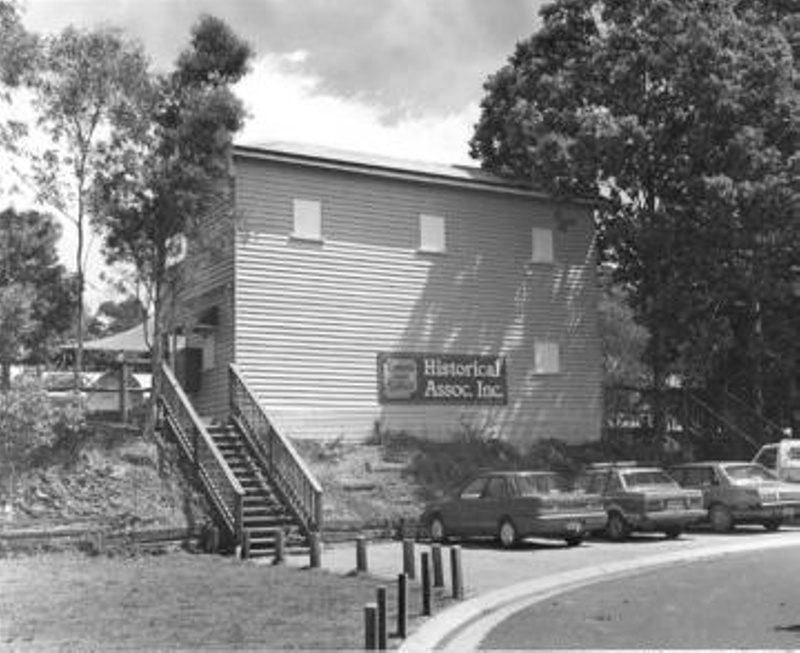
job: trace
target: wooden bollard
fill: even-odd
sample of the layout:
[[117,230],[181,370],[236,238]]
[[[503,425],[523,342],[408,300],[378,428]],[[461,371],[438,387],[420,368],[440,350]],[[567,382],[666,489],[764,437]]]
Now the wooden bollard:
[[408,629],[408,579],[406,573],[398,574],[398,587],[397,598],[398,602],[397,609],[397,636],[403,640],[407,635]]
[[442,588],[445,586],[444,579],[443,565],[441,545],[437,543],[431,546],[431,553],[433,572],[433,588]]
[[380,650],[386,650],[388,646],[387,613],[387,589],[384,585],[377,588],[376,596],[377,602],[377,648]]
[[95,555],[101,555],[105,553],[105,539],[103,531],[96,531],[95,533],[93,546]]
[[377,650],[377,608],[376,604],[372,603],[366,605],[364,608],[365,632],[365,650]]
[[356,568],[358,572],[368,572],[367,546],[366,538],[362,536],[358,536],[356,539]]
[[461,554],[461,547],[457,545],[451,547],[451,565],[452,597],[459,600],[464,598],[464,593],[463,574]]
[[429,555],[426,551],[421,554],[421,572],[422,594],[422,616],[431,616],[432,613],[431,598],[432,591],[431,586],[431,579]]
[[403,570],[410,580],[415,580],[415,574],[414,541],[409,539],[403,539]]
[[[249,531],[243,529],[241,542],[239,546],[239,558],[243,560],[250,558],[250,536]],[[218,538],[219,536],[219,531],[215,528],[212,533],[212,537],[215,541],[213,545],[215,547],[219,546]]]
[[285,561],[285,534],[283,530],[278,530],[275,532],[274,547],[274,552],[273,565],[282,565]]
[[321,551],[319,534],[317,532],[313,532],[308,535],[309,553],[310,558],[309,565],[312,569],[321,567]]

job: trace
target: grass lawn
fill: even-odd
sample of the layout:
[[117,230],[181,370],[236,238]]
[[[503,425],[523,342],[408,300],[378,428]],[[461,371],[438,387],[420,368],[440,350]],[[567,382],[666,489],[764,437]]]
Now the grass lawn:
[[[212,648],[217,649],[362,649],[364,639],[363,606],[375,600],[376,588],[382,583],[370,577],[340,577],[325,571],[260,565],[217,556],[174,553],[157,556],[119,557],[88,557],[75,552],[0,559],[0,648],[24,649],[99,650],[122,648],[135,650]],[[394,631],[394,588],[389,586],[389,633]],[[412,595],[409,602],[415,607],[418,597]]]

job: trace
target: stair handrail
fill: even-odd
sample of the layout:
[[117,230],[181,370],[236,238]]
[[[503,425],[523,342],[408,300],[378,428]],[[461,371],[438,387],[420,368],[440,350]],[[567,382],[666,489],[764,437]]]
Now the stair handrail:
[[261,453],[261,458],[269,478],[274,481],[278,489],[286,499],[291,509],[299,519],[307,533],[319,531],[322,525],[322,487],[289,440],[275,428],[262,405],[246,382],[237,365],[231,363],[229,370],[231,417],[244,428],[246,436],[254,440]]
[[729,390],[723,390],[723,395],[725,400],[735,405],[737,410],[746,414],[748,418],[756,420],[764,433],[773,438],[779,440],[784,437],[781,427],[773,421],[766,417],[755,408],[740,397]]
[[243,500],[245,491],[234,475],[168,364],[162,361],[161,368],[161,383],[158,399],[171,430],[184,454],[194,466],[203,488],[210,499],[237,545],[241,545],[243,537]]
[[[753,448],[754,452],[758,450],[759,444],[743,430],[719,413],[705,401],[700,398],[693,393],[684,391],[682,396],[685,403],[683,409],[688,412],[693,407],[696,412],[699,408],[700,414],[704,417],[710,417],[714,422],[713,426],[718,426],[733,434],[747,442]],[[684,424],[689,428],[691,428],[691,424]],[[707,422],[704,426],[708,426]]]

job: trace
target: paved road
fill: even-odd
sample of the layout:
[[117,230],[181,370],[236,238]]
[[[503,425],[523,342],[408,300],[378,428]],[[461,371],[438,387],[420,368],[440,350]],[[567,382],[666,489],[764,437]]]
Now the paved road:
[[652,570],[627,578],[593,584],[584,588],[556,596],[517,613],[494,629],[479,645],[481,649],[686,649],[726,648],[797,649],[800,645],[800,550],[794,548],[739,554]]
[[[800,528],[785,528],[775,534],[756,527],[742,527],[733,533],[724,535],[702,532],[691,532],[676,540],[668,540],[658,534],[637,535],[622,543],[611,542],[600,539],[587,541],[579,547],[569,548],[560,542],[529,541],[512,550],[503,550],[492,544],[461,544],[467,598],[475,597],[496,590],[500,590],[521,582],[588,567],[595,567],[617,562],[622,559],[631,560],[682,551],[693,552],[713,547],[770,542],[790,537],[800,538]],[[402,546],[400,542],[379,542],[368,545],[368,561],[370,574],[393,581],[402,570]],[[322,567],[336,573],[350,573],[356,568],[355,545],[351,542],[325,547],[322,556]],[[299,566],[309,564],[306,556],[291,556],[289,562]],[[420,552],[429,550],[428,545],[416,544],[417,560]]]

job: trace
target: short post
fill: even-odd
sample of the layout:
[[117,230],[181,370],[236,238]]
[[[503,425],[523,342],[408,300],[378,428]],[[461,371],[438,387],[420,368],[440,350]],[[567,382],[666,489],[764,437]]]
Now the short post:
[[461,547],[457,545],[451,547],[451,567],[452,589],[452,596],[456,599],[464,599],[463,571],[462,568]]
[[[249,531],[243,529],[241,536],[241,542],[239,550],[239,555],[240,559],[248,559],[250,556],[250,536]],[[219,531],[215,528],[212,533],[214,552],[217,552],[219,545]]]
[[220,538],[219,529],[215,526],[211,525],[207,530],[205,543],[205,549],[207,553],[215,554],[218,553],[220,544]]
[[365,629],[365,650],[377,650],[377,607],[375,603],[365,605],[364,609]]
[[387,615],[387,589],[384,585],[377,588],[376,596],[377,600],[377,648],[380,650],[386,650],[388,646]]
[[282,565],[285,561],[285,534],[283,530],[280,529],[275,531],[274,546],[274,554],[273,565]]
[[367,547],[366,537],[363,536],[358,536],[356,539],[356,568],[358,572],[368,572]]
[[422,594],[422,616],[431,616],[432,612],[431,605],[431,579],[429,555],[426,551],[421,554],[421,572]]
[[414,580],[415,578],[414,540],[409,539],[403,539],[403,570],[410,580]]
[[119,390],[119,396],[120,418],[121,422],[127,423],[128,419],[128,393],[127,391],[128,367],[124,351],[118,357],[118,361],[120,365],[119,380],[120,385]]
[[321,568],[321,552],[319,536],[318,532],[313,532],[308,535],[310,562],[310,569]]
[[408,581],[406,573],[398,574],[398,587],[397,598],[398,602],[397,611],[397,636],[404,639],[407,635],[408,627]]
[[94,541],[94,552],[98,555],[102,555],[105,551],[105,540],[103,531],[98,530],[95,534]]
[[441,545],[437,543],[431,545],[431,553],[433,572],[433,588],[442,588],[445,586],[444,579],[442,554]]

